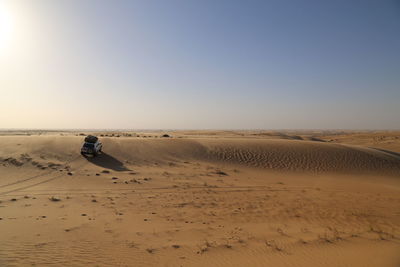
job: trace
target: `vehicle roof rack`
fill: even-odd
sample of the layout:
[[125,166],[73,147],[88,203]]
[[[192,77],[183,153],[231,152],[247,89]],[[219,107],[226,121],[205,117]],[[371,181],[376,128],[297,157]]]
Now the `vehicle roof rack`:
[[96,143],[98,141],[98,137],[91,135],[89,135],[85,137],[85,142],[90,143]]

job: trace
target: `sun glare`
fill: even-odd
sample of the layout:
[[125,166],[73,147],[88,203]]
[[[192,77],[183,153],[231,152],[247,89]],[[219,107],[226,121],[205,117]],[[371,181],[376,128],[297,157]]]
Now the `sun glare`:
[[0,52],[4,52],[2,51],[8,46],[12,36],[13,28],[13,18],[10,9],[3,3],[2,5],[0,2]]

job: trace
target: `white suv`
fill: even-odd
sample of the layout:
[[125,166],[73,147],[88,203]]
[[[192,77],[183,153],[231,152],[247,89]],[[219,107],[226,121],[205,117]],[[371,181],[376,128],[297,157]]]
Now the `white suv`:
[[102,151],[102,143],[100,142],[96,136],[95,136],[90,135],[85,138],[85,141],[81,149],[81,154],[85,156],[85,155],[90,154],[94,156],[95,156]]

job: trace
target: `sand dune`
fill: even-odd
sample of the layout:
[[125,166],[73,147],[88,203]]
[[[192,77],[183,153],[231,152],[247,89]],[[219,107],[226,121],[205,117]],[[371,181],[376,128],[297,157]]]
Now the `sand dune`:
[[307,141],[267,140],[268,141],[255,140],[236,142],[230,140],[225,142],[219,141],[210,147],[209,151],[215,158],[231,162],[271,169],[305,171],[313,171],[320,172],[325,171],[338,172],[342,171],[349,172],[372,172],[400,174],[400,169],[399,158],[386,152],[371,149],[351,146],[339,145]]
[[202,134],[175,132],[172,138],[159,138],[159,133],[103,137],[104,153],[95,158],[83,158],[78,152],[84,138],[74,133],[53,133],[25,136],[12,134],[0,137],[0,266],[67,266],[339,266],[398,266],[400,245],[400,158],[389,147],[374,149],[370,143],[359,146],[320,140],[320,136],[298,133],[270,134],[208,131]]
[[[149,162],[165,163],[174,160],[188,160],[219,161],[227,163],[275,170],[298,171],[327,172],[363,172],[400,175],[400,156],[390,151],[356,146],[308,141],[288,140],[253,140],[239,139],[217,140],[208,138],[195,140],[181,139],[163,139],[109,138],[105,137],[102,141],[107,149],[103,162],[111,167],[121,165],[117,160],[113,159],[111,155],[117,155],[120,161],[127,161],[138,164],[145,164]],[[17,165],[24,164],[32,156],[60,162],[64,162],[71,159],[79,150],[82,141],[82,137],[65,137],[43,136],[41,137],[3,137],[8,141],[3,146],[3,152],[0,156],[7,163]],[[52,162],[45,162],[51,165]],[[38,167],[43,167],[41,163]]]

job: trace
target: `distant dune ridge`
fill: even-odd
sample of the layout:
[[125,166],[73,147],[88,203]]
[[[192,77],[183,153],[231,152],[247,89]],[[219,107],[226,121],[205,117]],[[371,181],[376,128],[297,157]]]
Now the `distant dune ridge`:
[[[355,146],[318,142],[319,141],[285,140],[242,139],[231,138],[226,140],[209,138],[195,139],[149,139],[127,138],[110,138],[106,137],[101,139],[108,154],[115,155],[120,161],[127,160],[133,163],[144,164],[150,161],[154,161],[160,163],[175,159],[183,160],[188,159],[210,161],[215,161],[274,170],[324,172],[375,172],[387,174],[400,174],[400,157],[395,154],[376,149]],[[7,143],[3,144],[2,157],[7,157],[4,152],[12,151],[16,159],[8,161],[19,164],[19,154],[38,155],[47,155],[46,158],[64,161],[68,159],[70,155],[78,153],[83,137],[56,137],[42,136],[40,137],[2,137],[8,139]]]

